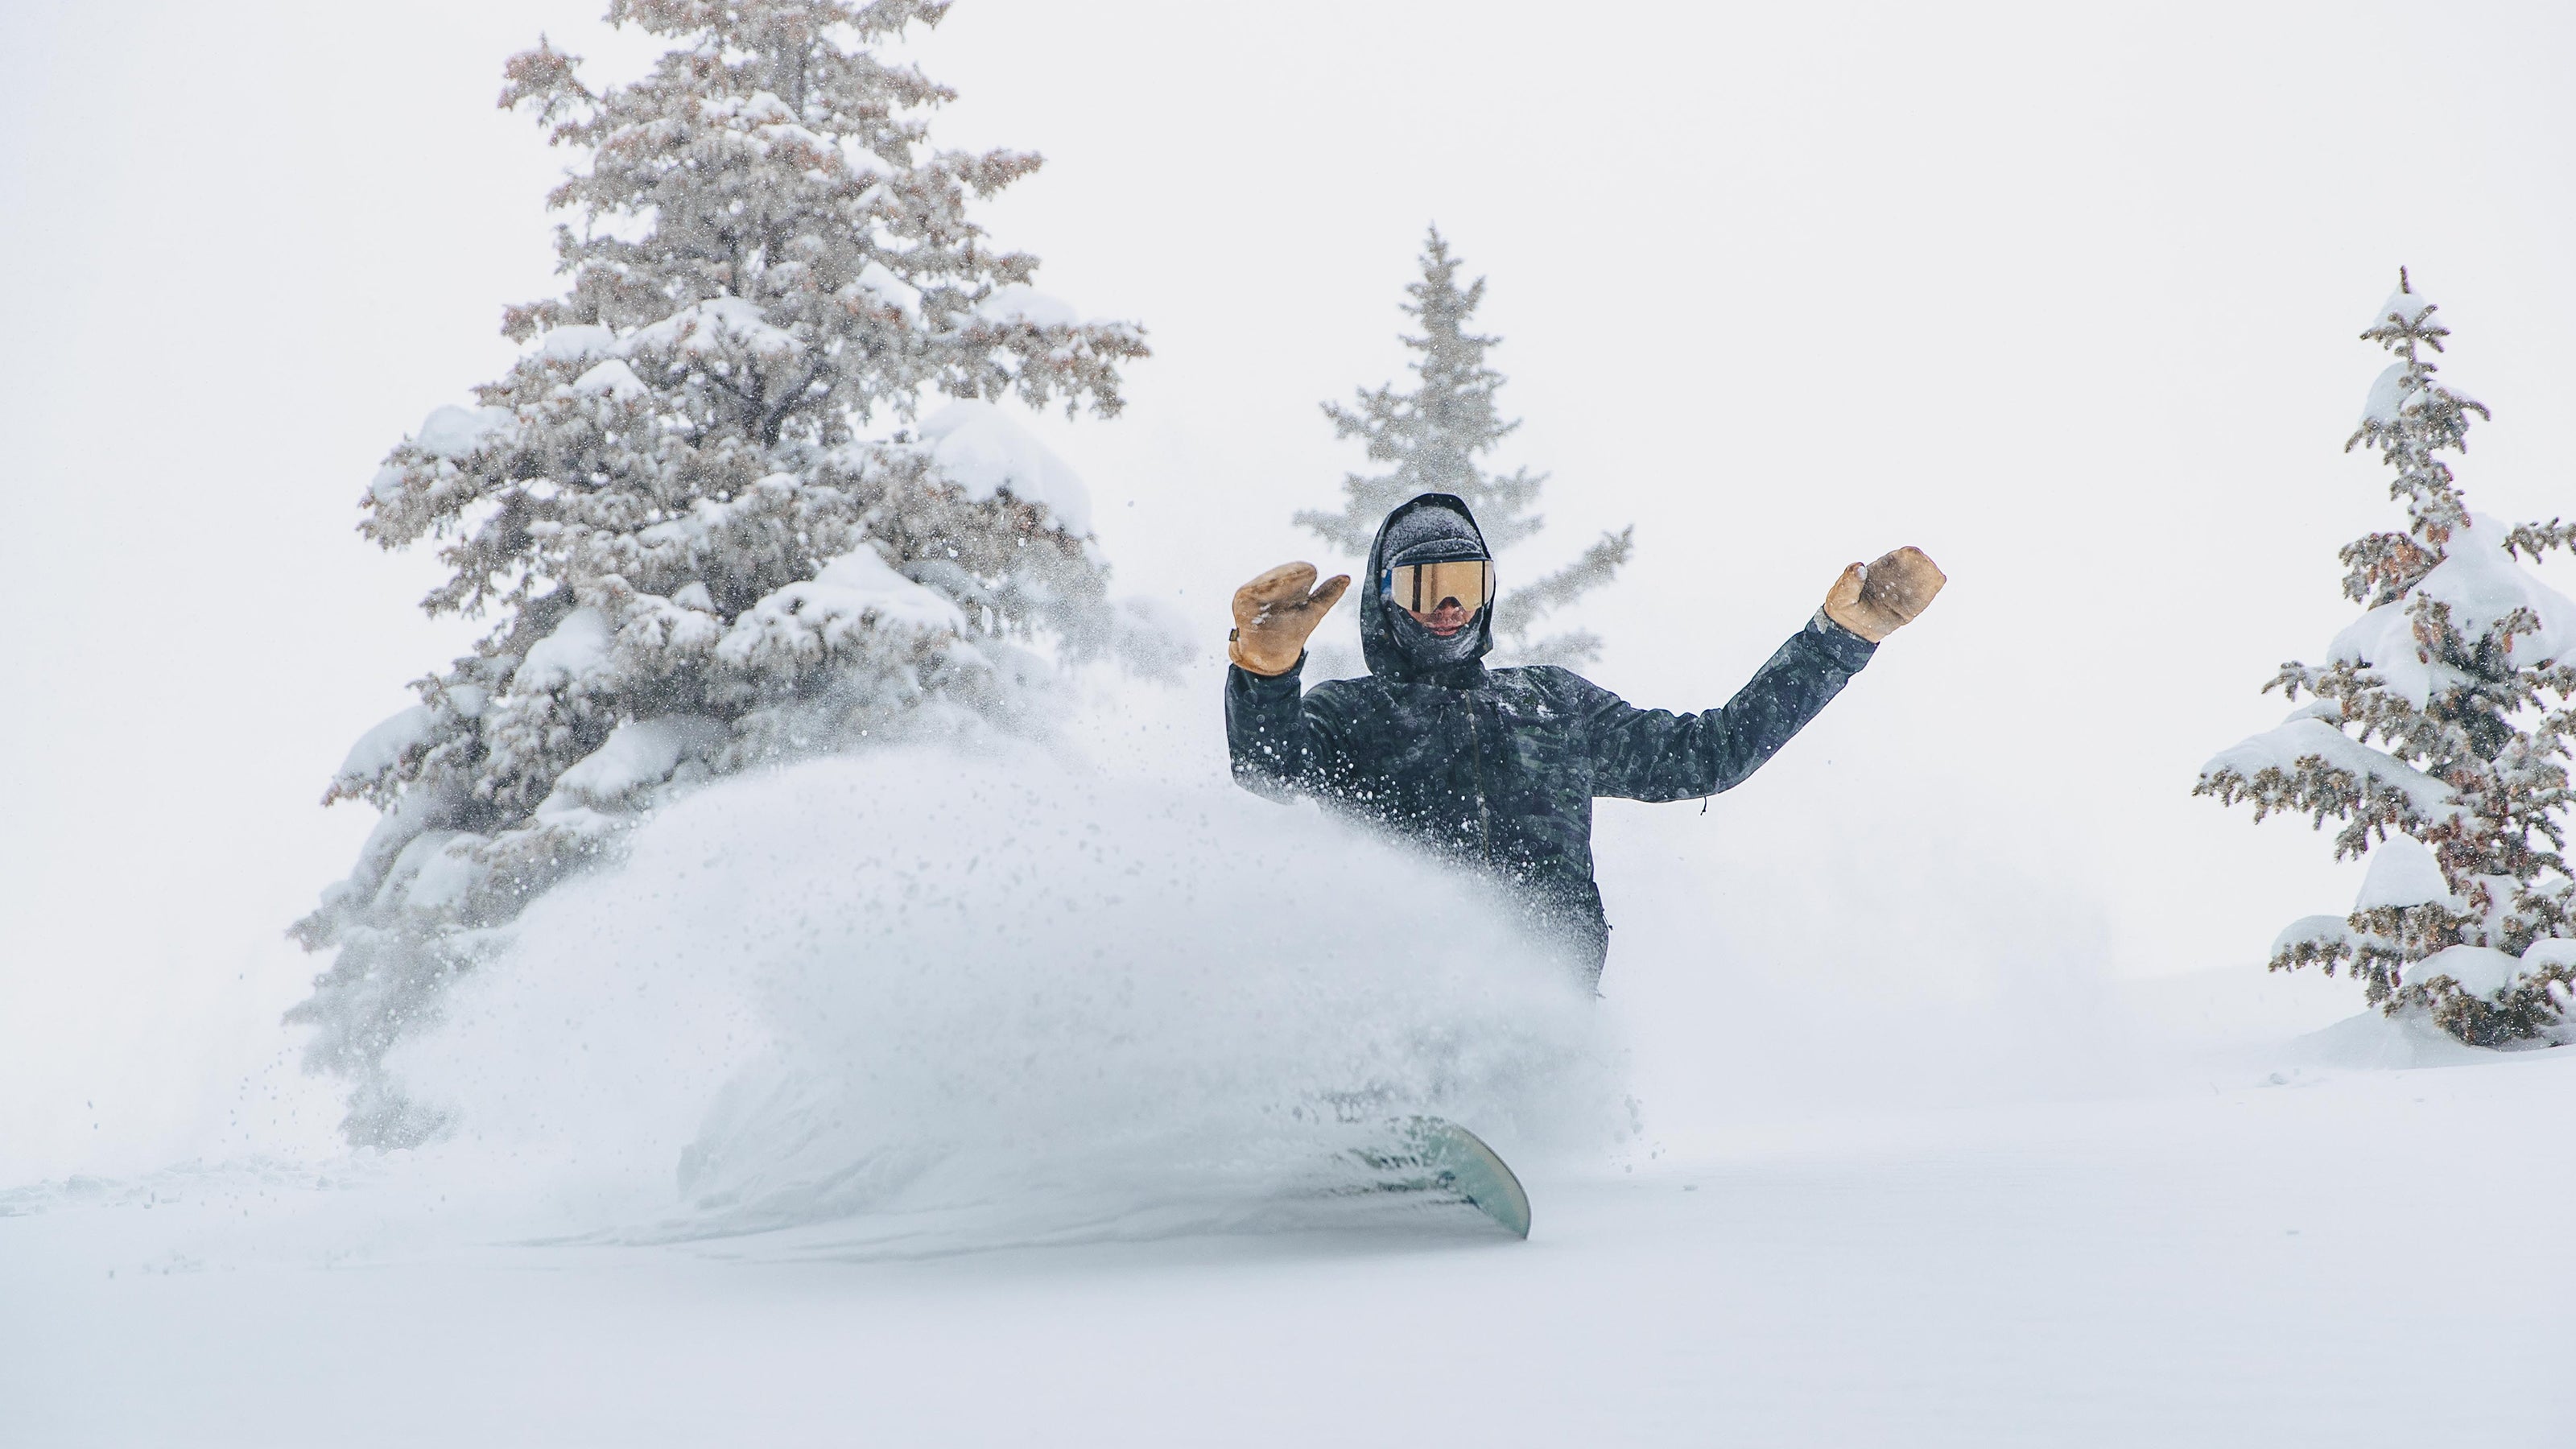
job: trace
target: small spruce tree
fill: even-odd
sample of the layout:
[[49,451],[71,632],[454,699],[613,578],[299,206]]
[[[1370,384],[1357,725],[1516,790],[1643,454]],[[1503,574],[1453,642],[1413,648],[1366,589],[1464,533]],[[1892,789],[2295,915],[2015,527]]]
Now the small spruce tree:
[[2372,533],[2343,547],[2344,594],[2367,611],[2334,641],[2325,666],[2287,663],[2265,689],[2313,696],[2279,728],[2236,745],[2207,764],[2193,793],[2252,803],[2257,821],[2276,811],[2341,821],[2336,857],[2372,856],[2368,878],[2351,913],[2298,921],[2275,941],[2270,969],[2346,965],[2387,1013],[2423,1012],[2464,1043],[2489,1046],[2547,1035],[2560,1023],[2576,968],[2576,897],[2565,856],[2571,695],[2576,695],[2576,606],[2526,571],[2521,560],[2576,541],[2576,528],[2556,521],[2510,527],[2470,514],[2443,452],[2463,452],[2471,415],[2489,417],[2489,409],[2434,380],[2448,332],[2401,269],[2399,285],[2364,336],[2397,356],[2371,388],[2360,425],[2345,447],[2371,446],[2394,472],[2389,491],[2409,515],[2405,531]]
[[[361,534],[389,550],[433,538],[453,574],[423,601],[428,612],[495,618],[473,653],[414,683],[421,701],[362,738],[324,796],[374,803],[384,814],[350,874],[293,933],[334,960],[290,1018],[314,1026],[307,1064],[353,1080],[349,1136],[384,1146],[421,1140],[439,1121],[385,1082],[380,1060],[537,892],[611,846],[622,829],[670,789],[767,760],[976,719],[1008,722],[1044,660],[1012,642],[1050,637],[1078,650],[1108,627],[1079,484],[990,404],[1004,397],[1116,412],[1120,363],[1146,354],[1134,326],[1084,320],[1028,286],[1036,259],[990,248],[966,207],[1037,168],[1030,154],[930,151],[919,112],[952,94],[875,47],[946,12],[947,0],[612,0],[606,19],[673,42],[644,79],[593,93],[570,57],[545,42],[508,62],[502,106],[527,109],[583,159],[549,200],[583,220],[556,233],[564,294],[505,311],[504,332],[525,347],[514,367],[396,447],[361,501]],[[923,398],[957,399],[920,421]]]
[[[1435,226],[1428,234],[1419,281],[1408,284],[1404,312],[1420,320],[1422,334],[1401,339],[1421,357],[1410,365],[1420,381],[1411,392],[1397,392],[1392,384],[1356,391],[1356,407],[1323,403],[1339,438],[1362,438],[1369,460],[1391,466],[1385,473],[1346,475],[1339,512],[1300,511],[1293,520],[1351,556],[1364,558],[1379,525],[1394,507],[1426,490],[1456,494],[1474,509],[1489,546],[1498,554],[1542,530],[1544,517],[1531,513],[1546,478],[1521,468],[1507,475],[1486,472],[1478,460],[1520,425],[1500,420],[1495,397],[1506,377],[1486,365],[1486,352],[1501,340],[1466,330],[1487,284],[1481,277],[1462,290],[1455,279],[1459,264]],[[1602,641],[1581,629],[1533,638],[1537,623],[1612,578],[1631,554],[1633,526],[1597,540],[1569,565],[1525,585],[1506,584],[1495,605],[1495,638],[1501,655],[1517,662],[1572,664],[1597,658]]]

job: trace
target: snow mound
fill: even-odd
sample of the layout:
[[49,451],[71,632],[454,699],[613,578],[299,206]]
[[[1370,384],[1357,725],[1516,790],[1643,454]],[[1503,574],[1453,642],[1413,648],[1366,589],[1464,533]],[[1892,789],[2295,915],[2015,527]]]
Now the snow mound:
[[637,826],[624,865],[548,894],[520,920],[508,949],[458,986],[443,1026],[392,1059],[408,1091],[456,1112],[457,1138],[435,1149],[452,1177],[597,1204],[586,1230],[614,1238],[701,1236],[834,1221],[838,1233],[955,1248],[1083,1235],[1138,1236],[1336,1220],[1351,1150],[1391,1118],[1426,1111],[1466,1122],[1519,1162],[1553,1147],[1596,1150],[1624,1129],[1625,1101],[1600,1012],[1569,971],[1511,935],[1506,912],[1474,886],[1308,808],[1281,809],[1206,771],[1181,780],[1120,778],[1033,748],[901,746],[714,783]]
[[612,358],[597,364],[586,371],[570,385],[576,394],[605,394],[620,401],[646,396],[651,391],[623,360]]
[[795,670],[808,668],[833,655],[868,649],[893,653],[956,638],[965,628],[964,615],[952,601],[898,574],[871,549],[864,546],[826,564],[815,579],[788,584],[763,597],[736,619],[715,645],[717,656],[744,670]]
[[429,412],[413,441],[423,452],[453,461],[467,457],[487,438],[516,425],[516,415],[511,409],[500,407],[467,407],[446,404]]
[[2274,958],[2295,946],[2305,944],[2328,946],[2349,941],[2352,936],[2346,917],[2331,915],[2314,915],[2301,918],[2282,930],[2271,943],[2268,954]]
[[872,548],[863,547],[825,563],[807,593],[853,613],[873,613],[877,618],[928,631],[963,630],[966,620],[953,601],[899,574]]
[[978,306],[977,313],[995,322],[1021,323],[1040,328],[1077,326],[1081,320],[1078,312],[1070,303],[1022,284],[1009,284],[998,288]]
[[968,399],[951,403],[922,424],[920,433],[940,469],[979,502],[1005,492],[1023,502],[1045,506],[1066,531],[1079,537],[1092,533],[1089,491],[1078,475],[1035,438],[991,403]]
[[2535,942],[2525,951],[2520,959],[2526,969],[2535,969],[2550,966],[2576,968],[2576,939],[2554,938]]
[[2503,951],[2481,946],[2457,945],[2442,950],[2407,968],[2409,981],[2422,982],[2437,976],[2448,976],[2463,990],[2473,995],[2485,997],[2513,983],[2522,974],[2523,962]]
[[609,355],[615,348],[617,338],[611,328],[593,324],[567,324],[552,328],[531,341],[525,350],[528,356],[545,360],[576,361],[592,357]]
[[468,832],[429,829],[413,837],[396,856],[387,873],[384,896],[422,909],[433,911],[460,903],[485,873],[472,852],[483,838]]
[[335,774],[335,782],[346,785],[367,781],[399,762],[405,751],[429,744],[435,737],[439,714],[428,705],[416,705],[398,712],[365,732],[352,746]]
[[760,354],[780,354],[801,350],[801,345],[791,333],[770,323],[759,306],[740,298],[723,295],[680,308],[664,320],[638,329],[621,339],[616,350],[629,357],[640,351],[674,350],[693,355],[714,354],[735,346]]
[[891,305],[906,318],[917,323],[920,317],[920,293],[918,288],[903,279],[880,261],[871,259],[863,266],[854,282],[843,295],[858,297],[872,297],[881,304]]
[[712,748],[726,737],[725,727],[716,720],[694,716],[669,716],[645,721],[631,721],[618,725],[596,751],[564,771],[554,785],[554,793],[571,803],[597,810],[615,809],[630,802],[639,792],[668,780],[684,759]]
[[597,669],[607,660],[613,638],[605,615],[598,608],[584,607],[570,611],[545,638],[530,648],[511,679],[511,691],[522,694],[556,689]]
[[2354,905],[2355,912],[2386,908],[2404,909],[2430,904],[2442,904],[2456,910],[2461,904],[2451,893],[2433,852],[2410,837],[2393,834],[2372,852],[2364,881]]
[[2375,1071],[2398,1071],[2430,1067],[2488,1065],[2504,1059],[2499,1053],[2461,1044],[2421,1014],[2402,1014],[2393,1018],[2372,1010],[2294,1039],[2280,1057],[2284,1064]]
[[2408,396],[2407,382],[2411,374],[2408,365],[2401,361],[2384,369],[2373,382],[2365,398],[2363,420],[2391,426],[2399,420]]
[[2439,669],[2427,658],[2414,634],[2414,620],[2404,599],[2374,607],[2337,634],[2328,649],[2331,662],[2365,665],[2376,671],[2388,687],[2422,709],[2437,686]]

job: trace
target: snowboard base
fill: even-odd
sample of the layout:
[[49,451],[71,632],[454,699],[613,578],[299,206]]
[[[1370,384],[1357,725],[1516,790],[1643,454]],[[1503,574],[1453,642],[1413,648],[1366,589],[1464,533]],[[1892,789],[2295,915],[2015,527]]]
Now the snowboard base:
[[1353,1155],[1376,1176],[1370,1190],[1393,1192],[1418,1192],[1445,1195],[1468,1204],[1520,1239],[1529,1237],[1532,1209],[1525,1191],[1510,1168],[1486,1143],[1464,1128],[1438,1117],[1416,1116],[1390,1122],[1391,1140],[1383,1147],[1356,1149]]

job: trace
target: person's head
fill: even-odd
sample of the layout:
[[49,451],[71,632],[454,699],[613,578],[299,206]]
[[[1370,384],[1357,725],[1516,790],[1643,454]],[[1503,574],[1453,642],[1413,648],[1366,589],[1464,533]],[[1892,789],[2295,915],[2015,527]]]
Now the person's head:
[[1481,535],[1461,501],[1444,494],[1421,496],[1398,508],[1381,530],[1371,584],[1391,643],[1417,668],[1434,668],[1461,663],[1483,653],[1490,633],[1481,617],[1496,597],[1493,566]]

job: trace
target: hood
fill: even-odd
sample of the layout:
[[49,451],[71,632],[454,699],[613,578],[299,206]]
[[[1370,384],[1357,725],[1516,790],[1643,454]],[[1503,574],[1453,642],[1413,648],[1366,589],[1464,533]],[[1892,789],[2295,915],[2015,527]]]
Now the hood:
[[1395,508],[1386,518],[1373,541],[1360,587],[1359,629],[1365,662],[1373,675],[1385,678],[1457,685],[1471,684],[1484,673],[1481,659],[1492,649],[1492,607],[1480,610],[1475,621],[1476,641],[1468,657],[1461,663],[1426,669],[1416,665],[1396,636],[1394,621],[1389,617],[1381,590],[1389,534],[1406,516],[1427,508],[1444,508],[1461,515],[1487,558],[1492,557],[1471,511],[1462,499],[1447,493],[1424,493]]

